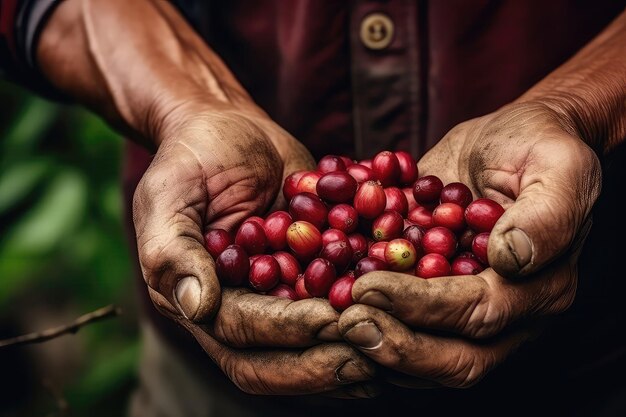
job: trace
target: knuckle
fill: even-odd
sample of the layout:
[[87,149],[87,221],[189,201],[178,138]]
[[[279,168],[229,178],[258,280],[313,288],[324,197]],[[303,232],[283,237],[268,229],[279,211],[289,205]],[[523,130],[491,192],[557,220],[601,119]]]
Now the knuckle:
[[501,331],[507,323],[507,317],[510,316],[508,304],[497,305],[488,299],[478,303],[471,313],[469,319],[463,329],[466,335],[475,339],[483,339],[491,337],[495,335]]
[[282,326],[286,330],[294,326],[300,329],[316,330],[320,323],[324,323],[336,320],[339,314],[330,305],[326,300],[312,298],[314,299],[306,299],[288,303],[285,307],[280,309],[277,320]]
[[141,246],[139,250],[139,259],[143,269],[144,269],[144,275],[151,276],[160,276],[168,266],[169,260],[167,256],[165,256],[167,245],[158,244],[155,240],[157,239],[152,239]]
[[343,311],[338,320],[338,324],[340,332],[345,332],[358,322],[369,319],[371,315],[369,313],[369,307],[361,304],[354,304],[347,309]]
[[247,394],[255,395],[268,393],[266,383],[260,378],[254,366],[249,362],[244,359],[240,358],[235,359],[233,356],[229,355],[222,362],[220,366],[229,379],[242,391]]
[[[471,293],[466,296],[468,304],[463,310],[465,313],[461,315],[455,325],[456,330],[468,337],[475,339],[484,339],[495,335],[503,329],[511,315],[511,307],[504,296],[493,287],[493,283],[486,280],[481,280],[479,285],[472,286]],[[465,291],[470,291],[466,287]]]
[[251,321],[246,319],[245,315],[240,309],[232,308],[224,308],[224,302],[217,315],[214,325],[214,331],[217,339],[233,347],[245,347],[255,342],[254,333],[250,330]]
[[448,386],[456,388],[468,388],[473,386],[479,382],[486,375],[490,368],[484,359],[476,355],[463,350],[458,356],[456,362],[452,362],[453,366],[448,371],[449,378],[445,381]]

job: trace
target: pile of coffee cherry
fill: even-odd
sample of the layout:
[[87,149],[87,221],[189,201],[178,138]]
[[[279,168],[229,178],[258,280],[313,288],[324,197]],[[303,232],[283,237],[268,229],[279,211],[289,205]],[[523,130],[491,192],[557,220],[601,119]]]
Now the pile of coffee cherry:
[[221,283],[228,286],[248,286],[257,292],[297,300],[314,297],[326,297],[335,309],[342,311],[353,303],[351,292],[355,280],[370,271],[397,271],[423,278],[477,274],[488,266],[487,247],[490,232],[504,210],[497,202],[484,198],[474,200],[470,189],[459,181],[445,185],[437,176],[418,177],[417,163],[408,152],[382,151],[370,160],[355,161],[343,156],[327,155],[320,160],[315,171],[298,171],[286,177],[282,191],[288,203],[288,211],[276,211],[263,218],[256,216],[248,218],[241,224],[234,237],[224,230],[212,229],[205,234],[205,246],[216,262],[216,271]]

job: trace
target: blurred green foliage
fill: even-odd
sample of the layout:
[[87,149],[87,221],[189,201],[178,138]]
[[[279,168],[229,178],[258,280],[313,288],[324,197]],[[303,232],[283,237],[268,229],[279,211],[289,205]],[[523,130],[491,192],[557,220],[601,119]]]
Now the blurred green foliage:
[[[24,324],[24,306],[35,302],[40,310],[45,306],[53,322],[57,311],[69,312],[77,316],[111,303],[125,306],[129,312],[124,317],[93,325],[80,331],[77,337],[82,346],[78,370],[72,373],[59,389],[67,400],[72,415],[122,415],[129,391],[133,384],[138,353],[138,343],[133,308],[134,295],[131,263],[124,233],[120,175],[123,141],[103,122],[83,109],[55,104],[37,97],[11,84],[0,83],[0,258],[0,316],[4,325],[11,320],[10,328],[23,332],[36,330]],[[39,369],[33,369],[33,381],[37,381]],[[29,401],[33,410],[41,409]],[[25,389],[37,390],[36,384]]]

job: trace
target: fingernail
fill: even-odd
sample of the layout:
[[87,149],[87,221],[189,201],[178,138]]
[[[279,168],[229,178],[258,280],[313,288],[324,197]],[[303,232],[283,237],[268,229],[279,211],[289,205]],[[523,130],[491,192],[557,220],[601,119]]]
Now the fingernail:
[[382,334],[376,325],[370,322],[362,322],[357,324],[345,333],[344,336],[349,342],[363,349],[374,349],[379,347],[382,343]]
[[323,327],[317,334],[317,339],[325,341],[336,341],[341,340],[341,335],[338,329],[337,322],[333,322]]
[[175,291],[175,297],[183,315],[187,318],[194,317],[199,308],[201,295],[201,287],[197,277],[189,276],[180,280],[176,286]]
[[387,312],[391,312],[393,308],[391,301],[384,294],[379,291],[375,290],[370,290],[365,293],[358,301],[359,303],[366,304],[376,307],[382,310]]
[[522,269],[531,262],[533,253],[532,242],[525,232],[517,228],[513,228],[512,230],[506,233],[505,238],[509,246],[511,253],[515,256],[519,269]]
[[351,382],[360,381],[369,378],[367,374],[351,360],[350,360],[345,363],[335,370],[336,377],[339,382]]

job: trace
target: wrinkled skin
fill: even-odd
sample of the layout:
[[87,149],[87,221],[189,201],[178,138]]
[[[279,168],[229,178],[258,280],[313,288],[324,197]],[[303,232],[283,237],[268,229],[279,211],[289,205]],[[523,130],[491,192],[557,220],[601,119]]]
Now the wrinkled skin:
[[[258,394],[305,394],[322,392],[341,397],[370,396],[371,390],[366,382],[374,375],[374,365],[355,349],[342,341],[337,328],[338,315],[325,300],[290,301],[251,293],[244,289],[220,288],[214,269],[214,261],[203,247],[203,230],[214,227],[234,231],[240,222],[252,215],[263,215],[267,210],[284,204],[280,190],[284,177],[293,171],[314,167],[312,158],[303,146],[258,110],[242,111],[203,112],[201,108],[179,108],[168,118],[159,150],[136,190],[134,201],[134,217],[141,268],[154,304],[161,312],[186,328],[227,376],[244,392]],[[210,316],[219,306],[216,317]]]
[[[387,272],[373,272],[358,279],[353,289],[353,298],[359,303],[342,313],[339,323],[341,333],[371,359],[398,372],[391,380],[401,385],[466,387],[474,384],[493,368],[507,358],[520,344],[536,335],[543,317],[564,312],[573,302],[577,285],[577,258],[590,226],[590,211],[601,189],[601,171],[599,161],[594,153],[555,112],[541,103],[527,102],[507,106],[494,113],[458,125],[419,161],[420,175],[438,175],[445,183],[460,181],[470,185],[475,198],[481,196],[495,199],[507,209],[494,228],[490,237],[488,258],[492,267],[474,276],[444,277],[425,280],[404,274]],[[447,332],[453,337],[445,337],[429,333],[428,328]],[[513,238],[508,232],[521,229],[529,238],[527,242],[517,230]]]

